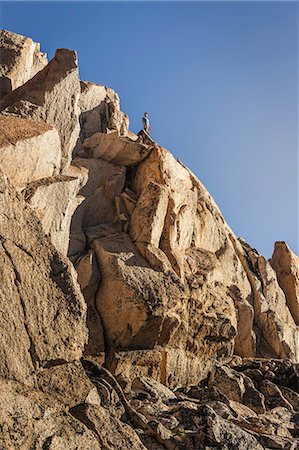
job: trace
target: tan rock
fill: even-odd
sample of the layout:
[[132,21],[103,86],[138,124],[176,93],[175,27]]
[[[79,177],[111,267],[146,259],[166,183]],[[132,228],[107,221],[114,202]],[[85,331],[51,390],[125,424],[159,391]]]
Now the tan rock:
[[80,129],[79,122],[79,115],[80,111],[78,105],[80,93],[80,87],[76,52],[65,49],[57,49],[55,56],[44,69],[39,72],[31,79],[5,97],[0,104],[0,109],[4,115],[15,115],[21,117],[42,121],[54,126],[57,130],[61,139],[62,155],[62,167],[64,168],[70,165],[72,153],[78,138]]
[[49,235],[52,243],[62,254],[66,255],[69,247],[70,224],[74,213],[77,208],[84,199],[82,196],[77,196],[81,183],[80,178],[72,177],[64,175],[58,175],[56,176],[47,178],[28,184],[23,193],[26,200],[35,211],[41,222],[45,234]]
[[82,423],[67,412],[66,407],[50,395],[27,387],[20,383],[9,380],[0,379],[0,399],[1,403],[0,420],[1,431],[0,440],[0,446],[4,449],[16,449],[29,450],[33,448],[40,449],[47,448],[55,450],[60,450],[65,449],[72,450],[76,450],[80,448],[88,449],[101,450],[102,448],[95,434]]
[[95,305],[95,298],[100,283],[101,277],[98,267],[94,250],[90,249],[84,256],[79,259],[75,266],[78,274],[78,280],[87,305],[87,325],[89,332],[89,339],[84,351],[84,355],[99,355],[100,353],[105,351],[104,338],[101,319]]
[[[167,355],[167,369],[161,358],[161,354],[158,354],[158,365],[164,365],[163,374],[159,373],[157,379],[167,384],[185,383],[189,380],[197,381],[205,375],[217,357],[223,360],[231,356],[233,349],[233,341],[236,331],[236,319],[232,299],[223,296],[223,289],[215,271],[216,280],[210,286],[206,285],[199,291],[192,293],[183,285],[175,274],[168,274],[155,270],[139,254],[127,235],[118,231],[117,227],[107,226],[97,227],[97,233],[90,234],[87,229],[88,240],[91,241],[96,254],[102,278],[96,297],[96,305],[101,317],[109,348],[116,351],[123,350],[151,349],[165,347]],[[215,324],[214,316],[217,312],[218,320]],[[168,377],[174,373],[174,380]]]
[[39,71],[43,69],[47,63],[46,53],[40,52],[40,44],[35,42],[31,39],[22,35],[5,30],[0,30],[0,77],[8,79],[10,86],[6,93],[17,88],[26,82],[31,78]]
[[59,172],[61,161],[61,148],[59,135],[55,129],[49,125],[27,119],[23,119],[15,117],[0,117],[0,167],[15,187],[22,187],[31,182],[43,178],[52,176]]
[[30,374],[34,368],[46,365],[58,360],[69,361],[80,357],[87,339],[86,321],[86,306],[78,285],[75,279],[74,271],[68,261],[59,254],[44,235],[41,226],[34,213],[25,202],[17,197],[1,177],[0,202],[0,209],[1,263],[0,267],[1,275],[0,297],[2,307],[0,349],[1,356],[0,367],[0,375],[5,377],[19,380],[23,382],[29,382]]
[[77,362],[64,364],[60,364],[56,366],[39,370],[36,375],[37,385],[42,392],[50,394],[56,398],[61,403],[70,408],[83,403],[89,403],[97,405],[100,405],[100,399],[98,395],[97,390],[88,377],[80,362],[78,360]]
[[129,137],[127,137],[120,135],[119,131],[113,131],[108,133],[94,133],[91,137],[84,140],[83,145],[85,151],[89,157],[105,159],[105,161],[123,166],[132,166],[143,160],[149,154],[153,147],[152,145],[145,145],[134,140]]
[[129,118],[120,109],[120,104],[118,95],[110,88],[86,81],[80,81],[81,93],[79,102],[79,106],[81,111],[80,120],[81,131],[80,132],[80,138],[76,146],[75,153],[79,152],[83,147],[82,146],[83,141],[87,138],[98,132],[106,133],[110,130],[118,130],[122,136],[128,135]]
[[275,245],[274,252],[270,261],[271,264],[276,273],[278,282],[286,297],[286,302],[296,324],[299,325],[299,257],[293,253],[285,242],[276,242]]
[[100,442],[103,448],[119,450],[145,450],[146,448],[142,443],[137,434],[131,427],[125,424],[112,415],[104,408],[91,405],[82,405],[72,409],[72,414],[82,422],[92,429]]
[[75,166],[86,170],[87,175],[87,179],[86,183],[79,192],[79,195],[83,197],[83,201],[76,210],[73,216],[71,226],[71,233],[69,249],[69,255],[72,256],[78,253],[84,253],[86,244],[85,236],[83,231],[85,228],[95,226],[102,223],[111,223],[115,221],[117,214],[115,202],[115,197],[120,195],[124,187],[126,171],[124,167],[120,167],[99,159],[87,158],[75,158],[71,167]]
[[267,357],[289,358],[295,362],[299,362],[299,344],[299,336],[298,331],[286,303],[286,299],[284,294],[278,283],[276,275],[269,262],[255,251],[247,244],[243,244],[247,260],[247,272],[253,288],[255,317],[259,334],[259,340],[258,351],[260,355]]

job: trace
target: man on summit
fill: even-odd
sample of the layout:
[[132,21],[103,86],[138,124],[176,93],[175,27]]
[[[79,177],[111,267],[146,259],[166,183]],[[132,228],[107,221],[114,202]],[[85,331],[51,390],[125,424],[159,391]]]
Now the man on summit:
[[148,114],[149,113],[145,112],[143,118],[142,117],[143,130],[148,134],[150,133],[151,129],[150,123],[149,121]]

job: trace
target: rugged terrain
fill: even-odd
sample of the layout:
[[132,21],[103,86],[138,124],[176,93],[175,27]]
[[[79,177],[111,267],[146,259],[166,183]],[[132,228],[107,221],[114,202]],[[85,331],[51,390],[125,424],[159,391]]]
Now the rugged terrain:
[[188,168],[142,131],[137,135],[129,130],[129,118],[121,111],[118,95],[110,88],[79,79],[76,51],[58,49],[49,64],[38,43],[16,33],[0,30],[0,270],[1,275],[0,388],[0,449],[82,450],[111,449],[199,449],[299,449],[299,259],[284,242],[276,242],[272,258],[268,260],[232,231],[206,188]]

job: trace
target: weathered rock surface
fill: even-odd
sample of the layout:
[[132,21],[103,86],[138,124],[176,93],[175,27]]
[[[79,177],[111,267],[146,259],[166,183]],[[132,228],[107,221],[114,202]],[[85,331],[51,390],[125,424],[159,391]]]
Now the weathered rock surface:
[[0,117],[0,167],[12,184],[16,187],[23,187],[29,183],[46,177],[50,177],[58,173],[61,165],[61,148],[59,136],[56,130],[51,126],[44,123],[34,121],[15,117]]
[[40,52],[40,44],[27,37],[5,30],[0,30],[0,98],[23,84],[31,78],[38,72],[44,68],[47,63],[46,53]]
[[0,295],[2,312],[1,317],[1,334],[0,351],[1,355],[0,370],[0,376],[16,379],[25,383],[30,382],[30,376],[35,368],[49,364],[59,360],[71,361],[80,357],[87,339],[86,324],[86,307],[74,275],[74,271],[67,260],[59,254],[44,235],[39,222],[30,207],[10,189],[1,176],[0,203],[1,275]]
[[86,138],[90,137],[97,132],[106,133],[110,130],[116,130],[123,136],[128,135],[129,117],[120,110],[120,103],[118,95],[111,88],[85,81],[80,81],[81,93],[79,103],[81,113],[80,116],[80,137],[74,150],[75,154],[83,150],[82,144]]
[[277,275],[278,282],[286,297],[287,305],[296,324],[299,325],[299,257],[293,253],[285,242],[276,242],[273,255],[270,262]]
[[123,136],[117,131],[106,133],[96,133],[89,138],[84,140],[83,145],[85,151],[89,157],[105,159],[105,161],[123,166],[132,166],[145,159],[153,148],[153,145],[146,145],[127,136]]
[[25,199],[35,211],[41,222],[45,234],[49,235],[52,243],[62,254],[66,255],[68,250],[69,243],[70,225],[74,212],[83,200],[83,198],[77,195],[81,185],[81,181],[79,177],[73,177],[65,175],[59,175],[46,178],[28,184],[26,188],[23,192]]
[[[298,319],[299,289],[298,259],[284,243],[276,243],[273,258],[269,262],[241,238],[236,238],[207,190],[191,171],[142,131],[137,135],[128,130],[128,117],[121,112],[117,94],[109,88],[88,82],[79,83],[76,53],[68,50],[58,50],[53,60],[35,76],[2,99],[0,122],[0,168],[6,174],[0,176],[0,330],[0,447],[4,449],[112,449],[189,450],[232,449],[238,450],[299,449],[299,360]],[[19,37],[21,49],[10,67],[16,67],[25,58],[27,41]],[[7,68],[1,85],[11,86]],[[73,265],[60,253],[67,253]],[[70,165],[71,153],[76,156]],[[81,111],[79,137],[79,107]]]
[[78,74],[77,56],[76,52],[65,49],[58,49],[54,57],[45,68],[24,84],[6,96],[0,103],[0,109],[4,115],[14,115],[25,118],[30,118],[48,123],[56,128],[60,136],[62,149],[62,168],[66,167],[70,164],[72,152],[78,139],[80,129],[79,122],[79,115],[80,111],[78,105],[80,94],[80,84]]

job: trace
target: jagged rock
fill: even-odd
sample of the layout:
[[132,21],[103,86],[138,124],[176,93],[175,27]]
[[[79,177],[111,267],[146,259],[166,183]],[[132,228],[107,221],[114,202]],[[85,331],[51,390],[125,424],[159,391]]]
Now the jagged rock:
[[299,325],[299,257],[293,253],[285,242],[276,242],[273,254],[270,262],[277,275],[278,282],[286,297],[287,305],[293,317],[296,324]]
[[72,152],[78,139],[80,129],[79,122],[79,115],[80,111],[78,105],[80,93],[80,87],[76,52],[65,49],[58,49],[54,57],[45,68],[24,84],[6,96],[0,103],[0,109],[4,115],[14,115],[25,118],[30,118],[48,123],[56,128],[59,134],[61,140],[62,154],[62,167],[64,168],[70,165]]
[[244,246],[247,262],[247,273],[252,285],[254,300],[255,320],[260,334],[259,339],[260,339],[258,351],[260,355],[268,357],[289,358],[295,362],[299,362],[299,332],[296,327],[294,320],[287,306],[284,293],[280,287],[274,270],[266,259],[258,254],[249,247],[249,249]]
[[[23,84],[35,75],[38,71],[42,70],[47,63],[46,53],[40,52],[40,44],[27,37],[5,30],[0,30],[0,98]],[[2,91],[1,87],[3,86],[2,81],[4,79],[8,80],[8,87]]]
[[119,131],[113,131],[108,133],[94,133],[91,137],[84,140],[83,145],[85,151],[89,157],[96,158],[100,158],[110,163],[117,164],[123,166],[132,166],[145,159],[153,148],[153,145],[146,145],[134,140],[127,136],[122,136]]
[[111,223],[115,221],[117,217],[115,198],[120,195],[124,187],[126,171],[124,167],[120,167],[106,162],[100,159],[86,158],[74,158],[72,165],[81,169],[85,169],[87,173],[87,182],[78,193],[84,200],[76,210],[73,216],[71,226],[71,234],[69,248],[69,255],[72,256],[85,251],[86,247],[86,242],[84,229],[104,223]]
[[62,254],[66,255],[68,250],[69,243],[70,225],[74,212],[83,200],[83,197],[77,196],[81,183],[80,178],[63,175],[56,176],[42,179],[28,184],[25,190],[23,191],[25,199],[35,211],[41,222],[45,234],[49,235],[52,243]]
[[101,275],[99,271],[94,250],[90,249],[75,265],[78,275],[78,281],[87,304],[87,325],[89,332],[89,339],[84,351],[84,355],[99,355],[100,353],[105,351],[103,329],[101,320],[96,308],[95,303],[96,292],[97,292],[101,278]]
[[83,368],[81,363],[78,361],[73,363],[62,364],[45,369],[40,369],[36,376],[38,388],[45,393],[51,394],[61,403],[71,408],[79,404],[87,403],[91,404],[100,405],[100,399],[96,388],[91,382]]
[[128,116],[121,111],[120,110],[120,104],[118,95],[110,88],[86,81],[80,81],[81,93],[79,102],[79,106],[81,111],[80,118],[80,127],[81,125],[80,137],[74,151],[76,154],[83,149],[82,144],[85,139],[98,132],[106,133],[110,130],[115,130],[119,131],[120,135],[126,136],[128,134],[129,120]]
[[0,376],[16,379],[25,383],[30,382],[30,375],[35,368],[46,365],[58,360],[69,361],[80,357],[87,339],[86,321],[86,306],[75,277],[74,271],[67,260],[59,254],[44,235],[39,222],[30,207],[7,186],[3,177],[1,177],[0,200],[0,229],[1,245],[0,258],[1,284],[0,293],[2,312],[1,316],[0,363]]
[[57,132],[52,126],[27,119],[23,119],[15,117],[0,117],[0,167],[15,187],[22,187],[31,182],[43,178],[52,176],[59,172],[61,161],[61,148],[59,136]]

